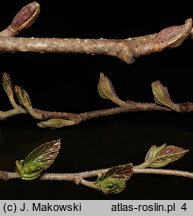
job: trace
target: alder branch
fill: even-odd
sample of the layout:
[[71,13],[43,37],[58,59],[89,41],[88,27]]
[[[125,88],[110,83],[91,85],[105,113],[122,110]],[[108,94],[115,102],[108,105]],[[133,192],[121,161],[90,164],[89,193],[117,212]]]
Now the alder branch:
[[190,35],[192,39],[192,18],[186,20],[184,25],[168,27],[162,30],[158,33],[138,37],[123,39],[78,39],[70,38],[66,39],[52,38],[14,38],[20,31],[32,25],[38,15],[40,11],[40,5],[36,2],[32,2],[32,3],[22,8],[15,17],[10,25],[4,30],[0,34],[0,51],[7,52],[38,52],[42,53],[46,52],[59,53],[74,53],[97,54],[102,54],[116,57],[129,64],[133,62],[135,58],[153,53],[160,52],[165,49],[177,47],[182,44],[185,39]]
[[[88,171],[73,173],[43,173],[55,160],[58,155],[61,145],[61,139],[50,141],[39,146],[31,151],[24,160],[16,160],[16,172],[0,171],[0,180],[7,180],[19,178],[23,180],[28,180],[28,181],[36,179],[43,180],[71,181],[77,184],[77,185],[81,184],[101,191],[105,193],[118,193],[124,190],[126,186],[126,182],[130,179],[133,174],[152,174],[171,175],[185,177],[193,179],[193,173],[184,171],[174,170],[160,169],[168,164],[178,160],[181,158],[189,151],[177,146],[164,144],[158,147],[155,145],[152,146],[146,154],[145,158],[143,163],[137,166],[135,166],[131,163],[116,166],[108,168]],[[90,181],[89,178],[95,178],[95,181]]]
[[[30,115],[37,120],[41,120],[37,125],[43,128],[60,128],[64,126],[78,125],[81,122],[95,118],[123,113],[131,112],[148,111],[162,111],[169,112],[173,111],[181,113],[192,112],[193,110],[193,103],[176,103],[172,102],[169,94],[167,88],[162,85],[159,80],[152,83],[152,89],[155,101],[155,103],[147,103],[137,102],[129,100],[125,101],[121,100],[117,95],[111,82],[108,78],[101,73],[98,85],[98,89],[99,93],[102,98],[110,100],[118,106],[118,107],[85,112],[78,114],[65,112],[47,111],[33,108],[30,98],[27,92],[23,89],[17,85],[13,86],[11,79],[8,73],[4,73],[2,79],[3,86],[6,93],[10,102],[13,107],[13,109],[6,111],[0,111],[0,120],[4,120],[15,115],[26,114]],[[19,104],[15,101],[15,96],[17,97]]]
[[[90,178],[97,177],[103,173],[107,172],[110,168],[106,168],[104,169],[94,170],[81,172],[75,173],[43,173],[39,179],[40,180],[62,181],[73,181],[76,183],[80,180],[86,178]],[[146,169],[136,168],[134,166],[133,171],[133,173],[136,174],[154,174],[167,175],[171,175],[175,176],[191,178],[193,179],[193,172],[182,171],[178,170],[164,169],[158,169],[144,168]],[[9,180],[19,178],[19,174],[15,172],[1,171],[0,172],[0,179],[3,180]]]
[[[111,169],[112,168],[105,168],[107,169],[102,169],[89,171],[74,173],[42,173],[40,177],[38,178],[39,180],[48,181],[69,181],[73,182],[77,185],[81,184],[85,186],[100,190],[96,185],[95,182],[94,182],[86,180],[84,179],[89,178],[97,177],[104,173],[105,173]],[[133,174],[149,174],[154,175],[152,174],[161,175],[169,175],[173,176],[184,177],[193,179],[193,172],[182,171],[178,170],[164,169],[160,169],[144,168],[146,169],[137,168],[136,169],[134,165],[133,170]],[[20,178],[19,174],[16,172],[0,171],[0,180],[4,180],[6,181],[8,180]]]

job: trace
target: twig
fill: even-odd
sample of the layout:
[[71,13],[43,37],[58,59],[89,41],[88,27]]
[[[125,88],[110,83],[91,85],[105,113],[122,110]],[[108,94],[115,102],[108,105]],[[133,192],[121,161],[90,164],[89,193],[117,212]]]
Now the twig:
[[[10,117],[21,114],[29,114],[34,118],[42,121],[38,123],[38,127],[46,128],[44,127],[53,128],[59,128],[65,126],[77,125],[82,122],[91,119],[99,117],[113,115],[121,113],[131,112],[148,111],[163,111],[168,112],[175,111],[180,113],[193,112],[193,103],[180,103],[176,104],[171,101],[169,94],[165,87],[158,81],[152,83],[152,89],[156,103],[144,103],[132,101],[122,101],[116,94],[112,84],[108,78],[101,74],[99,81],[99,88],[98,86],[99,93],[103,98],[108,99],[120,106],[118,107],[98,110],[86,112],[78,114],[73,113],[63,112],[47,111],[33,108],[29,96],[25,90],[18,86],[12,86],[12,82],[10,78],[8,73],[3,73],[3,86],[10,102],[13,107],[13,109],[6,111],[0,111],[0,120],[4,120]],[[16,95],[20,104],[19,106],[15,100],[14,95]]]
[[[101,174],[106,172],[111,168],[105,168],[107,169],[102,169],[89,171],[74,173],[43,173],[39,178],[39,180],[62,181],[71,181],[76,182],[76,184],[82,183],[81,180],[85,178],[97,177]],[[193,173],[191,172],[177,170],[163,169],[154,169],[148,168],[142,169],[133,167],[133,174],[154,174],[167,175],[171,175],[175,176],[191,178],[193,179]],[[9,180],[17,178],[19,178],[19,177],[18,173],[14,172],[2,171],[0,171],[0,179],[3,180]]]
[[[124,107],[118,107],[114,108],[104,109],[93,111],[86,112],[78,114],[62,112],[58,112],[46,111],[38,109],[34,109],[35,112],[40,113],[42,117],[38,119],[40,119],[45,120],[55,118],[63,119],[61,118],[68,119],[73,119],[75,122],[75,124],[78,124],[84,121],[99,117],[113,115],[121,113],[131,112],[142,111],[172,111],[171,109],[164,107],[162,107],[154,103],[137,103],[136,101],[135,106],[133,103],[131,104],[128,103],[128,105]],[[0,120],[5,120],[5,119],[16,115],[23,114],[28,114],[28,113],[23,107],[19,106],[16,110],[16,108],[8,111],[0,111]],[[192,106],[191,104],[192,110],[188,109],[188,113],[189,112],[193,110],[193,103]]]
[[172,145],[168,145],[164,144],[160,146],[153,145],[146,154],[144,162],[139,165],[135,166],[131,164],[123,165],[102,169],[81,172],[73,173],[40,173],[49,167],[53,163],[59,152],[61,140],[54,140],[40,145],[28,154],[25,160],[16,161],[16,172],[0,171],[0,180],[8,180],[16,178],[21,178],[27,180],[31,180],[35,179],[31,176],[37,172],[36,179],[39,175],[39,180],[47,180],[68,181],[72,181],[78,184],[84,184],[93,185],[94,182],[87,183],[85,179],[89,178],[98,177],[108,172],[108,177],[112,177],[115,176],[119,178],[133,174],[153,174],[172,175],[193,178],[193,173],[191,172],[182,171],[165,169],[158,169],[181,158],[190,150],[186,150],[183,148]]
[[74,53],[97,54],[103,54],[116,57],[129,64],[133,62],[135,58],[153,53],[159,52],[167,48],[171,48],[178,47],[190,34],[192,37],[192,18],[186,20],[184,25],[178,26],[174,26],[166,28],[162,30],[158,33],[153,34],[144,36],[125,39],[75,39],[71,38],[67,39],[47,38],[12,38],[16,35],[22,30],[27,28],[34,22],[38,15],[40,10],[40,5],[36,2],[34,2],[22,8],[15,17],[10,25],[4,30],[0,34],[0,51],[9,52],[38,52],[42,53],[46,52],[59,53]]
[[136,174],[155,174],[168,175],[179,176],[183,177],[192,178],[193,180],[193,173],[191,172],[177,170],[163,169],[153,169],[149,168],[141,169],[135,169],[134,167],[133,172]]
[[[133,169],[133,173],[136,174],[154,174],[169,175],[180,176],[182,177],[193,178],[193,173],[191,172],[175,170],[165,169],[150,169],[152,168],[139,169],[134,167]],[[71,175],[72,174],[56,174],[58,173],[53,174],[45,173],[46,174],[42,174],[42,177],[41,175],[40,180],[64,180],[69,179],[69,175]],[[94,171],[95,175],[93,175],[93,171],[89,172],[90,171],[78,173],[72,175],[78,176],[80,176],[80,178],[85,178],[96,177],[102,173],[106,172],[109,170],[107,169],[102,169]]]
[[[74,173],[42,173],[40,177],[38,178],[39,180],[48,181],[71,181],[75,183],[77,185],[81,184],[88,187],[99,190],[101,189],[97,187],[96,182],[92,181],[84,180],[87,178],[97,177],[101,175],[101,174],[106,172],[111,168],[105,168],[107,169],[102,169],[89,171]],[[189,178],[193,179],[193,173],[191,172],[177,170],[163,169],[156,169],[146,168],[142,169],[133,167],[133,174],[152,174],[167,175],[171,175],[176,176]],[[20,178],[18,173],[16,172],[0,171],[0,180],[8,180]]]
[[[189,178],[193,178],[193,173],[184,171],[162,169],[158,169],[181,158],[190,150],[188,150],[172,145],[168,145],[164,144],[160,146],[153,145],[146,154],[145,158],[143,163],[137,166],[135,166],[131,163],[116,166],[108,168],[74,173],[42,173],[53,163],[57,156],[59,152],[61,144],[61,139],[57,140],[53,140],[49,142],[43,144],[34,149],[28,154],[24,160],[16,160],[16,172],[0,171],[0,180],[8,180],[12,179],[19,178],[23,180],[33,180],[37,178],[40,180],[71,181],[78,185],[81,184],[85,186],[99,190],[106,194],[111,193],[118,193],[124,190],[126,186],[126,182],[130,179],[133,174],[156,174],[169,175],[180,176]],[[95,178],[95,181],[86,180],[89,178]]]
[[[134,38],[130,38],[122,40],[104,39],[67,39],[45,38],[14,38],[0,37],[0,51],[9,52],[38,52],[42,53],[46,52],[59,53],[74,53],[97,54],[103,54],[116,57],[129,64],[133,62],[134,58],[145,55],[162,51],[164,49],[168,48],[172,48],[178,46],[189,36],[192,26],[192,20],[188,19],[184,25],[180,26],[170,27],[161,31],[160,33],[139,37]],[[173,32],[169,32],[170,29]]]

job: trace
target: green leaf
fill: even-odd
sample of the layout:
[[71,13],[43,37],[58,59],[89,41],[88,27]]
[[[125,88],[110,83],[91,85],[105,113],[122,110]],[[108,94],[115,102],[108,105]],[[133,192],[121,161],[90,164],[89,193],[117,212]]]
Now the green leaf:
[[100,76],[98,86],[98,92],[101,97],[105,99],[108,99],[112,101],[118,105],[120,106],[124,106],[126,103],[123,101],[117,96],[113,86],[112,83],[108,77],[107,77],[102,73],[100,73]]
[[8,73],[4,72],[6,73],[3,73],[2,80],[2,84],[5,91],[7,95],[9,95],[13,96],[13,87],[11,79]]
[[179,159],[185,155],[189,150],[186,150],[180,147],[177,147],[173,145],[169,145],[163,144],[162,146],[158,147],[154,145],[153,145],[147,153],[145,158],[145,162],[146,162],[149,164],[148,167],[157,168],[163,167],[170,163],[171,163]]
[[43,119],[43,114],[37,110],[35,109],[33,109],[31,101],[27,92],[19,86],[15,85],[14,88],[15,95],[16,95],[19,102],[26,110],[28,113],[36,119]]
[[152,86],[152,90],[154,97],[155,102],[159,105],[165,106],[175,111],[179,111],[179,105],[172,102],[171,98],[170,97],[169,93],[166,86],[165,88],[158,79],[157,81],[153,82],[151,86]]
[[5,91],[8,97],[10,102],[15,109],[17,106],[18,106],[15,101],[14,99],[14,95],[12,82],[10,77],[8,73],[4,72],[6,73],[3,73],[2,80],[2,84]]
[[23,89],[19,86],[14,86],[14,90],[20,104],[25,107],[32,107],[32,106],[28,93]]
[[131,164],[127,164],[125,165],[116,166],[112,168],[111,168],[106,172],[100,175],[96,181],[96,184],[99,190],[100,189],[103,193],[108,194],[115,194],[119,193],[124,190],[126,186],[126,182],[131,176],[133,172],[133,165]]
[[108,99],[114,96],[115,95],[115,91],[111,82],[110,79],[109,79],[102,73],[100,73],[100,77],[98,85],[98,91],[100,96],[104,99]]
[[29,153],[25,160],[16,161],[16,170],[19,174],[21,179],[27,180],[31,180],[36,178],[40,175],[43,170],[45,170],[53,163],[59,152],[61,142],[60,139],[58,140],[54,140],[41,145],[33,150],[33,151]]

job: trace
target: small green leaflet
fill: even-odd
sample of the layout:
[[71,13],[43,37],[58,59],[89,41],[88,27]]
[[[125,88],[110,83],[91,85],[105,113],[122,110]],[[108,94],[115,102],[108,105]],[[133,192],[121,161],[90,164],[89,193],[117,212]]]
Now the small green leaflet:
[[189,150],[186,150],[180,147],[179,147],[172,145],[168,145],[164,144],[158,147],[155,145],[153,145],[147,153],[145,159],[145,161],[149,164],[148,167],[154,168],[158,168],[163,167],[175,161],[176,161],[185,155]]
[[107,77],[102,73],[100,73],[100,76],[98,86],[98,92],[99,94],[103,99],[107,99],[112,101],[116,104],[120,106],[124,106],[125,104],[125,102],[120,99],[116,94],[115,90],[112,83],[108,77]]
[[54,140],[43,144],[36,148],[31,152],[28,155],[25,160],[16,161],[16,170],[19,174],[20,178],[24,180],[32,180],[38,177],[40,177],[39,176],[43,170],[45,170],[53,163],[59,152],[61,142],[60,138],[59,140]]
[[179,110],[179,105],[174,103],[173,102],[170,97],[170,95],[166,86],[165,88],[158,79],[157,81],[156,81],[151,84],[155,102],[159,105],[168,107],[169,108],[173,110],[178,112]]
[[125,165],[121,165],[110,168],[108,171],[102,174],[97,178],[96,183],[97,186],[103,193],[108,194],[116,194],[121,192],[125,189],[126,185],[126,181],[129,180],[132,175],[133,171],[133,165],[131,164],[123,164]]

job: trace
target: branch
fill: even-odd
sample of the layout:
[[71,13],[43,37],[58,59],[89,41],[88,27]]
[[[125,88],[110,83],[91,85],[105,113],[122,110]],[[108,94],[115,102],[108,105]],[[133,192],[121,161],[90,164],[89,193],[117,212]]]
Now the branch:
[[[89,171],[74,173],[43,173],[39,178],[39,180],[48,181],[69,181],[73,182],[77,185],[81,184],[91,188],[98,189],[95,183],[94,182],[85,180],[85,178],[90,178],[97,177],[106,172],[110,170],[112,168],[105,168],[107,169],[102,169]],[[154,169],[148,168],[142,169],[133,167],[133,174],[152,174],[165,175],[169,175],[183,177],[189,178],[193,179],[193,172],[182,171],[178,170],[164,169]],[[0,171],[0,180],[9,180],[13,179],[20,178],[18,173],[14,172],[2,171]]]
[[[58,155],[60,148],[61,144],[61,140],[53,140],[39,146],[29,153],[25,159],[16,161],[16,172],[0,171],[0,180],[8,180],[18,178],[29,181],[37,178],[40,180],[42,180],[72,181],[78,185],[81,184],[101,191],[106,194],[111,193],[118,193],[124,190],[126,186],[126,182],[130,179],[133,174],[153,174],[172,175],[193,178],[193,173],[189,172],[174,170],[158,169],[179,159],[185,155],[189,151],[182,148],[171,145],[164,144],[158,147],[154,145],[150,148],[146,155],[144,162],[138,166],[134,166],[130,163],[128,164],[120,165],[108,168],[82,172],[74,173],[43,173],[43,171],[49,168],[49,167],[54,161]],[[86,180],[90,178],[96,178],[95,181]]]
[[[102,174],[103,173],[107,172],[110,168],[105,168],[107,169],[101,169],[97,170],[87,171],[75,173],[44,173],[40,176],[39,180],[43,180],[60,181],[72,181],[76,183],[79,182],[80,179],[96,177]],[[136,174],[154,174],[167,175],[171,175],[175,176],[191,178],[193,179],[193,172],[182,171],[178,170],[164,169],[158,169],[144,168],[146,169],[136,168],[134,166],[133,171],[133,173]],[[9,180],[19,178],[19,174],[15,172],[1,171],[0,172],[0,180]]]
[[10,25],[4,30],[0,34],[0,51],[7,52],[38,52],[42,53],[46,52],[59,53],[74,53],[97,54],[102,54],[116,57],[129,64],[133,62],[135,58],[153,53],[160,52],[165,49],[177,47],[182,44],[185,39],[186,39],[190,34],[192,38],[192,18],[186,20],[184,25],[167,27],[159,32],[154,34],[138,37],[123,39],[75,39],[71,38],[67,39],[47,38],[12,38],[16,35],[22,30],[30,26],[34,22],[38,15],[40,11],[40,5],[36,2],[34,2],[21,9],[15,17]]
[[169,175],[183,177],[189,178],[193,179],[193,172],[182,171],[178,170],[162,169],[152,169],[148,168],[144,169],[135,169],[134,167],[134,173],[137,174],[154,174]]
[[[77,114],[73,113],[63,112],[47,111],[33,108],[31,101],[27,92],[23,89],[17,85],[13,86],[11,79],[8,73],[4,73],[2,79],[3,86],[6,93],[10,102],[13,107],[13,109],[6,111],[0,111],[0,120],[4,120],[10,117],[21,114],[28,114],[37,120],[41,120],[37,125],[43,128],[60,128],[64,126],[78,125],[80,123],[87,120],[100,117],[113,115],[121,113],[133,112],[146,111],[162,111],[169,112],[173,111],[181,113],[192,112],[193,110],[193,103],[176,103],[172,102],[169,94],[167,88],[162,85],[160,81],[156,81],[152,83],[152,91],[155,99],[155,103],[145,103],[137,102],[129,100],[125,101],[121,100],[117,95],[111,82],[107,77],[102,74],[101,73],[98,86],[99,93],[102,98],[110,100],[119,107],[98,110],[81,113]],[[15,101],[15,96],[17,97],[19,104]]]

